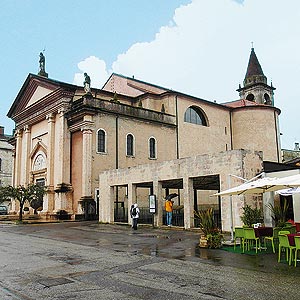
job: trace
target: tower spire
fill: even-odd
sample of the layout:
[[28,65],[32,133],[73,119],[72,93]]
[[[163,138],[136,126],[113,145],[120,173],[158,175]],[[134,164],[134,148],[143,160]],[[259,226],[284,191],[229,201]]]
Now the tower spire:
[[264,83],[267,84],[267,79],[263,72],[262,68],[255,53],[254,49],[252,46],[250,56],[246,73],[244,81],[244,86],[258,82]]
[[253,47],[253,42],[252,46],[248,64],[246,74],[243,83],[243,87],[239,86],[238,91],[241,99],[245,99],[259,104],[274,105],[274,101],[273,92],[276,89],[272,85],[272,83],[270,87],[267,83],[267,78],[264,74]]

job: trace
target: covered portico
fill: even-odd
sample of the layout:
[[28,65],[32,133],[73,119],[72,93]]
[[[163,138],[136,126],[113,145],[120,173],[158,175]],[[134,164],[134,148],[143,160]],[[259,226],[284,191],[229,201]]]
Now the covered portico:
[[[257,171],[261,169],[262,161],[261,153],[254,152],[246,150],[234,150],[212,154],[192,157],[158,163],[154,163],[123,169],[108,170],[99,174],[99,188],[100,192],[99,211],[99,221],[106,223],[114,223],[114,206],[116,187],[121,186],[127,186],[128,200],[128,209],[137,199],[137,188],[141,186],[151,188],[149,194],[156,195],[157,207],[154,217],[154,225],[158,227],[162,225],[163,219],[163,204],[165,195],[164,189],[169,188],[176,189],[180,189],[181,198],[184,214],[184,220],[183,225],[185,229],[194,227],[194,215],[196,191],[202,189],[222,190],[228,188],[228,174],[234,174],[238,176],[246,176],[253,177]],[[230,217],[231,213],[230,208],[229,201],[224,201],[220,203],[221,226],[224,231],[230,231]],[[234,210],[240,210],[238,199],[234,205]],[[239,215],[233,217],[239,219]],[[127,223],[131,223],[130,218]],[[236,219],[236,224],[240,221]]]

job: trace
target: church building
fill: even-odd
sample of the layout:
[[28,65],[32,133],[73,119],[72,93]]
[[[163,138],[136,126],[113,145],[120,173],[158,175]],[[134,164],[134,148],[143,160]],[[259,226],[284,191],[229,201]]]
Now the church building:
[[[41,217],[48,218],[54,217],[63,211],[72,219],[82,219],[97,218],[102,222],[131,222],[128,213],[131,203],[138,202],[141,208],[149,210],[148,196],[156,193],[158,212],[154,217],[158,226],[163,224],[163,199],[168,193],[176,191],[179,195],[177,205],[184,215],[182,226],[188,228],[193,226],[193,212],[200,204],[207,205],[214,202],[221,226],[226,230],[229,225],[229,209],[227,204],[208,196],[209,191],[217,191],[228,187],[227,176],[230,172],[245,178],[253,177],[262,171],[262,161],[281,162],[281,153],[278,117],[281,111],[274,106],[274,87],[268,83],[253,48],[252,48],[243,85],[238,88],[239,100],[220,104],[199,98],[119,74],[112,74],[101,89],[92,88],[89,76],[85,73],[85,81],[82,87],[48,78],[45,68],[44,58],[40,59],[40,71],[38,75],[29,74],[7,114],[15,123],[13,185],[36,183],[46,185],[47,191],[40,213]],[[237,204],[235,208],[237,216],[242,204]],[[239,217],[235,216],[234,223],[239,224]],[[17,211],[16,202],[12,207],[12,211]]]

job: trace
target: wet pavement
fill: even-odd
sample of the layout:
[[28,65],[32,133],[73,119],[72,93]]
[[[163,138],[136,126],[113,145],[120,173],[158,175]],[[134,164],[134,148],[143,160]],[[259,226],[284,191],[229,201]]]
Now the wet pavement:
[[19,225],[0,223],[0,296],[1,300],[14,299],[43,299],[47,300],[70,299],[168,299],[176,300],[195,299],[300,299],[300,292],[296,289],[300,281],[300,262],[298,267],[289,266],[285,263],[277,263],[277,254],[250,255],[233,253],[222,250],[203,249],[198,247],[199,232],[170,228],[158,229],[140,225],[137,231],[133,231],[129,226],[121,225],[99,224],[95,222],[64,222],[41,224]]

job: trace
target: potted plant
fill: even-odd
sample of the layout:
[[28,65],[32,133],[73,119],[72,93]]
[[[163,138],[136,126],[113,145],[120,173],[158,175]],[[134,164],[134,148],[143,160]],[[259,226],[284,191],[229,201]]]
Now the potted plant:
[[245,226],[250,227],[251,227],[256,223],[262,223],[263,219],[263,217],[262,210],[257,208],[252,208],[251,206],[247,205],[246,204],[243,208],[243,212],[241,216],[241,219]]
[[199,245],[200,247],[209,248],[220,248],[222,244],[223,237],[221,233],[214,220],[214,213],[212,208],[208,208],[207,210],[200,211],[196,211],[194,212],[195,218],[199,219],[200,222],[199,225],[203,233],[200,237],[200,241]]
[[283,205],[274,206],[271,204],[270,203],[267,207],[271,210],[272,214],[272,219],[273,219],[275,223],[275,227],[284,227],[287,221],[287,214],[289,206],[286,199],[284,199]]

